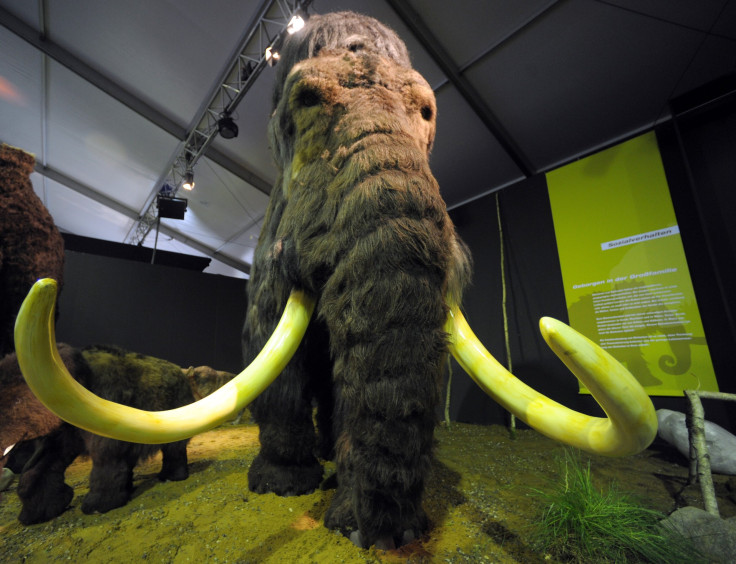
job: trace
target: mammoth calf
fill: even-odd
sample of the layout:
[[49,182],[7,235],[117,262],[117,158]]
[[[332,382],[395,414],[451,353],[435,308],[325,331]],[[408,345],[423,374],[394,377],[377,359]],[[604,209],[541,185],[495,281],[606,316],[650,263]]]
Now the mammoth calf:
[[[62,514],[72,499],[74,490],[64,482],[65,469],[80,455],[89,455],[93,463],[89,481],[89,493],[84,497],[81,507],[84,513],[103,513],[127,503],[133,491],[133,469],[137,463],[162,451],[163,463],[159,476],[160,480],[182,480],[188,478],[186,440],[160,445],[135,444],[99,436],[66,423],[50,412],[33,396],[20,373],[15,354],[10,354],[0,362],[0,379],[4,392],[0,401],[0,446],[4,450],[13,443],[18,443],[8,454],[8,467],[20,475],[17,492],[23,504],[19,519],[24,525],[43,522]],[[178,407],[194,401],[189,384],[179,367],[162,360],[126,352],[113,347],[93,347],[80,351],[66,345],[59,345],[59,352],[65,364],[78,381],[103,398],[146,409],[160,410]]]
[[337,458],[337,490],[325,515],[325,525],[344,533],[360,546],[394,547],[420,535],[428,525],[421,501],[430,461],[443,358],[450,351],[482,389],[512,413],[547,436],[585,450],[619,457],[646,449],[656,434],[656,417],[651,401],[633,376],[602,349],[558,321],[543,317],[539,326],[549,345],[591,392],[607,415],[593,418],[560,405],[520,382],[493,358],[474,335],[459,309],[463,287],[470,276],[468,252],[456,235],[427,162],[435,131],[436,106],[433,92],[424,79],[412,69],[405,46],[394,33],[373,19],[348,12],[311,17],[303,30],[286,39],[277,68],[269,136],[279,175],[271,197],[248,283],[249,303],[243,334],[246,369],[218,391],[192,405],[165,413],[152,413],[107,403],[75,387],[64,367],[53,357],[53,320],[54,280],[38,281],[22,306],[16,331],[16,349],[28,384],[50,409],[75,425],[117,439],[156,443],[179,440],[218,425],[253,400],[252,412],[260,427],[261,449],[248,472],[251,490],[289,496],[313,491],[322,481],[321,458]]

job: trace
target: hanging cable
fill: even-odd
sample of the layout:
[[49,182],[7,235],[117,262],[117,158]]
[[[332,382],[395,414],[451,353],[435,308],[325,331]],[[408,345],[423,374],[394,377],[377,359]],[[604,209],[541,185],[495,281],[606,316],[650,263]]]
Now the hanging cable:
[[[496,208],[500,247],[500,267],[502,287],[502,307],[504,330],[507,366],[508,371],[512,373],[512,361],[510,347],[507,307],[507,294],[505,270],[505,261],[503,233],[500,210],[500,204],[498,190],[495,195]],[[508,425],[511,438],[515,438],[516,430],[516,419],[513,413],[508,413]]]

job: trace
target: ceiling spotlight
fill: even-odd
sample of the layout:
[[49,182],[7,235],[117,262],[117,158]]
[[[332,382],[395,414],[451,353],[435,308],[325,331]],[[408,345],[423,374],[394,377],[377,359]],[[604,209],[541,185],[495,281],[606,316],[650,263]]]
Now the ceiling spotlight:
[[293,34],[299,31],[304,28],[305,22],[301,15],[295,14],[291,19],[286,29],[289,34]]
[[189,191],[193,189],[195,185],[193,171],[188,169],[185,173],[183,182],[182,183],[182,188]]
[[270,45],[265,51],[265,58],[269,65],[270,66],[275,66],[278,61],[280,57],[279,53]]
[[221,136],[225,139],[232,139],[238,136],[238,127],[228,112],[223,113],[218,121],[218,131]]

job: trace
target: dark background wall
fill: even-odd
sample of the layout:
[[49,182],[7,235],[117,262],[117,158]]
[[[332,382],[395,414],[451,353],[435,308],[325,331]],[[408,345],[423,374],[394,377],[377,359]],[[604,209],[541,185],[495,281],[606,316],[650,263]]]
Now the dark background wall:
[[57,327],[57,340],[79,347],[94,344],[113,344],[137,352],[168,360],[184,367],[206,365],[222,370],[238,373],[242,368],[240,337],[246,307],[245,280],[209,274],[187,269],[66,250],[65,281],[59,304],[60,315]]
[[[495,357],[503,364],[507,363],[503,330],[499,230],[497,218],[497,201],[500,210],[504,244],[511,357],[514,374],[534,388],[569,407],[593,415],[602,415],[601,410],[590,396],[579,394],[577,380],[548,349],[538,330],[538,319],[545,315],[568,322],[564,293],[545,178],[540,175],[451,211],[458,232],[471,249],[475,263],[474,281],[464,300],[465,314],[477,335]],[[658,130],[657,134],[683,242],[715,369],[721,391],[736,393],[736,338],[733,321],[733,295],[736,288],[736,261],[734,256],[736,201],[736,102],[733,97],[719,98],[719,103],[699,105],[697,111],[688,110],[686,104],[681,117]],[[482,393],[455,363],[451,391],[451,416],[453,420],[478,423],[505,423],[506,413]],[[705,400],[706,418],[733,430],[736,426],[733,403]],[[654,397],[655,407],[687,411],[685,398]]]

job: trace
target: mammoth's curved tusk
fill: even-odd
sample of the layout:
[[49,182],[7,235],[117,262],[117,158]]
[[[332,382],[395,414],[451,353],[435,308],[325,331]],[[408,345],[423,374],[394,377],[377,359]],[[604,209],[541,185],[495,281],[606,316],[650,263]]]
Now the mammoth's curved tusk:
[[100,398],[86,389],[72,378],[61,360],[56,345],[53,318],[57,284],[53,279],[44,279],[36,282],[26,298],[17,317],[15,331],[16,352],[23,375],[34,394],[52,411],[69,423],[97,434],[131,442],[157,444],[181,440],[215,427],[243,408],[262,392],[280,373],[293,355],[301,341],[314,308],[314,299],[299,291],[292,292],[277,328],[255,360],[235,378],[214,393],[195,403],[168,411],[150,412],[122,405]]
[[446,324],[446,330],[450,335],[450,350],[458,362],[485,392],[506,409],[535,429],[553,439],[587,451],[610,456],[625,456],[641,452],[653,441],[657,430],[657,419],[652,402],[642,387],[630,372],[599,346],[563,323],[548,317],[540,319],[540,329],[548,345],[586,387],[607,414],[607,418],[593,417],[569,409],[534,390],[519,380],[504,368],[485,348],[476,337],[458,308],[453,308]]

